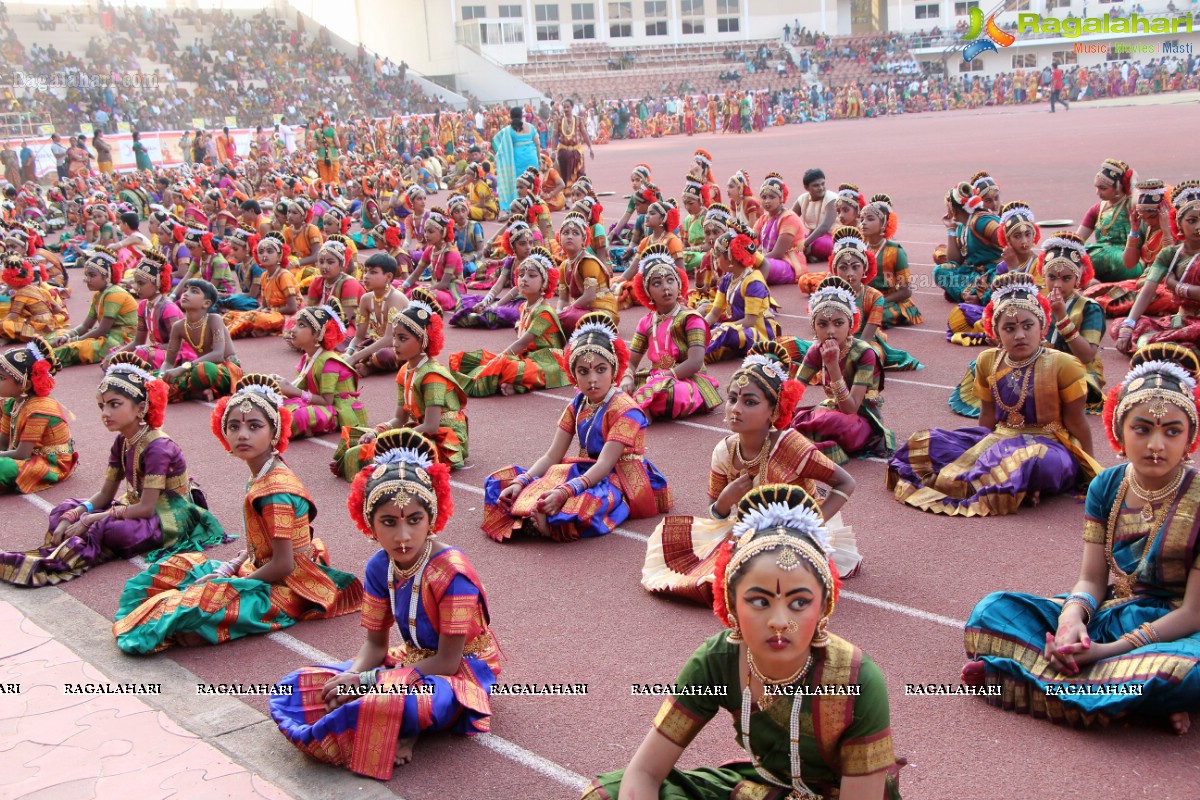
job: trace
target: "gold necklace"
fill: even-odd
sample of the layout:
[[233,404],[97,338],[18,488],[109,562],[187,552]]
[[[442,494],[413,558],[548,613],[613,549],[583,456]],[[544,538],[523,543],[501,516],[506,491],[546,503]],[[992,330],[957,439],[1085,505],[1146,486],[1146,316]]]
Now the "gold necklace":
[[[149,431],[150,427],[147,423],[143,422],[137,433],[133,437],[125,439],[122,444],[122,457],[121,461],[122,469],[124,469],[127,463],[127,456],[130,448],[135,448],[140,441],[145,435]],[[130,476],[127,475],[126,479],[132,487],[133,483],[129,480]],[[136,465],[134,465],[134,471],[136,474]]]
[[1176,493],[1182,481],[1186,471],[1181,465],[1173,479],[1164,488],[1157,490],[1147,490],[1138,483],[1136,474],[1130,466],[1129,471],[1129,477],[1130,487],[1136,496],[1144,502],[1141,512],[1142,519],[1147,522],[1151,522],[1155,516],[1154,505]]
[[779,679],[771,679],[760,671],[757,666],[749,647],[747,647],[747,663],[751,675],[760,682],[764,690],[763,695],[759,703],[760,708],[765,710],[774,704],[778,698],[778,694],[767,691],[767,687],[782,686],[790,686],[800,681],[806,676],[812,665],[813,659],[811,651],[806,661],[797,671],[787,678]]
[[[1167,516],[1174,503],[1174,497],[1170,498],[1153,517],[1151,534],[1137,566],[1129,573],[1124,572],[1116,562],[1113,552],[1116,530],[1124,500],[1131,485],[1131,475],[1132,467],[1127,467],[1126,475],[1119,487],[1107,521],[1105,543],[1105,556],[1109,569],[1115,577],[1113,587],[1114,598],[1123,599],[1130,597],[1137,580],[1137,575],[1145,565],[1160,535]],[[1181,471],[1180,481],[1189,470],[1185,469]]]
[[188,342],[198,354],[202,354],[202,346],[204,342],[207,328],[208,318],[207,312],[201,322],[201,326],[199,338],[199,344],[192,339],[191,333],[192,323],[185,318],[185,324],[184,335]]
[[[1031,358],[1021,362],[1013,362],[1006,353],[1003,361],[1012,369],[1009,375],[1010,389],[1018,393],[1018,400],[1012,405],[1006,404],[1000,395],[998,383],[992,387],[992,393],[997,406],[1006,413],[1005,426],[1012,428],[1022,428],[1025,424],[1024,409],[1027,396],[1031,387],[1035,369],[1029,368],[1042,353],[1044,348],[1040,347]],[[1015,373],[1021,369],[1025,370],[1019,379]]]
[[739,434],[735,443],[735,454],[737,458],[742,464],[747,474],[756,469],[759,469],[759,477],[761,482],[762,475],[765,471],[766,463],[770,448],[771,440],[770,431],[768,431],[764,438],[763,444],[758,454],[752,461],[746,458],[741,449],[741,435]]
[[431,553],[433,545],[432,539],[427,538],[420,554],[412,566],[406,569],[401,569],[393,560],[392,567],[394,576],[397,581],[401,585],[411,579],[421,571],[427,562]]

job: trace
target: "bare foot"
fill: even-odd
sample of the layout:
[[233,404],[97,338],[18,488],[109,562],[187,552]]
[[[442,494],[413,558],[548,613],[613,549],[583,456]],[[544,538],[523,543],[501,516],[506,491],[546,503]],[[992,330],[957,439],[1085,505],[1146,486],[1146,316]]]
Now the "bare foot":
[[1178,712],[1169,716],[1169,720],[1173,730],[1180,735],[1186,734],[1190,729],[1190,716],[1188,712]]
[[550,537],[551,533],[547,515],[541,512],[536,512],[533,517],[534,528],[543,536]]
[[515,388],[513,384],[507,383],[502,383],[500,386],[500,391],[502,395],[507,396],[513,396],[515,393]]
[[1032,507],[1036,507],[1040,504],[1041,496],[1040,491],[1034,491],[1030,496],[1030,503]]
[[397,748],[395,752],[394,764],[398,766],[412,763],[414,750],[417,737],[398,739]]
[[963,684],[971,686],[979,686],[983,685],[985,678],[985,671],[983,661],[973,660],[964,664],[961,674],[961,679]]

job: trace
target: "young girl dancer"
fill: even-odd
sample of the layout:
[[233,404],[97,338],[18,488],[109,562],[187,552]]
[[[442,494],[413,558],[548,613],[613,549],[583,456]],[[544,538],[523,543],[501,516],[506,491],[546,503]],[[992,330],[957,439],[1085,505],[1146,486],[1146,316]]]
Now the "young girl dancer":
[[[639,323],[630,348],[632,354],[629,370],[620,382],[621,389],[633,396],[639,407],[652,418],[678,419],[703,411],[707,413],[721,403],[717,382],[705,372],[704,358],[709,336],[708,325],[703,316],[682,303],[688,292],[687,274],[678,267],[668,251],[660,245],[649,247],[642,255],[632,284],[634,296],[650,311]],[[649,367],[638,370],[643,358],[648,359]]]
[[[207,510],[204,495],[189,478],[186,461],[178,445],[161,430],[167,403],[167,386],[149,373],[147,364],[128,352],[115,356],[98,387],[98,405],[105,428],[118,434],[111,448],[103,485],[91,498],[65,500],[51,511],[44,545],[35,551],[0,553],[0,580],[28,587],[50,585],[75,578],[104,561],[142,554],[152,563],[175,553],[196,552],[227,540],[219,523]],[[124,479],[126,492],[117,493]]]
[[483,349],[450,355],[448,365],[455,379],[469,397],[486,397],[500,393],[507,396],[540,389],[559,388],[569,383],[555,352],[562,350],[567,342],[550,301],[556,291],[559,273],[549,252],[536,246],[516,271],[516,286],[524,299],[516,326],[517,339],[498,355]]
[[[548,451],[527,470],[513,465],[490,475],[485,482],[484,533],[498,541],[505,541],[519,530],[562,541],[605,535],[627,518],[643,518],[668,511],[673,501],[665,478],[644,455],[644,437],[648,419],[630,396],[617,389],[628,363],[628,350],[607,315],[596,313],[585,317],[572,337],[564,359],[579,393],[563,412]],[[576,458],[566,455],[576,438],[581,452]]]
[[[366,564],[361,624],[367,638],[351,662],[300,669],[279,682],[293,691],[271,696],[271,715],[286,738],[308,756],[381,780],[389,780],[395,766],[410,763],[418,736],[441,730],[468,735],[490,731],[490,691],[500,670],[498,644],[492,631],[484,586],[463,551],[437,540],[454,513],[449,475],[432,442],[411,430],[390,430],[379,437],[376,457],[356,476],[347,505],[357,528],[381,546]],[[398,626],[400,646],[389,650],[390,634]]]

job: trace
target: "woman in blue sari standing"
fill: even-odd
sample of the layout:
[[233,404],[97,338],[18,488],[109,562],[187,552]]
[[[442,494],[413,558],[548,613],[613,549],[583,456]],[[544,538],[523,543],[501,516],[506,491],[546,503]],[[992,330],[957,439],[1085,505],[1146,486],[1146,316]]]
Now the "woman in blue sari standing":
[[496,171],[501,209],[508,208],[517,196],[516,178],[531,166],[536,168],[539,163],[539,149],[538,134],[532,125],[526,124],[523,109],[518,106],[510,109],[510,126],[501,129],[491,141],[496,161]]

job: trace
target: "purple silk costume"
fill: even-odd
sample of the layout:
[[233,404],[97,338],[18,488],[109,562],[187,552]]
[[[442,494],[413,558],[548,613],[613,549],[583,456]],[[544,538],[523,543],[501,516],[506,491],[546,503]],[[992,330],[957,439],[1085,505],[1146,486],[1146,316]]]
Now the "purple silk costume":
[[[994,349],[980,355],[980,374],[990,377],[977,380],[977,387],[991,382],[991,399],[1014,409],[1013,415],[996,402],[997,428],[973,427],[953,430],[933,429],[916,433],[889,461],[888,487],[895,490],[897,498],[909,505],[937,513],[968,516],[1014,513],[1028,493],[1039,493],[1044,497],[1069,491],[1094,476],[1098,467],[1061,425],[1061,396],[1067,399],[1087,396],[1083,369],[1075,358],[1055,351],[1046,352],[1031,366],[1020,369],[1002,369],[994,380],[992,363],[1000,358]],[[1029,369],[1035,370],[1024,403],[1018,406],[1021,386]],[[1065,379],[1069,388],[1059,389]],[[1014,419],[1018,412],[1024,420]]]
[[[159,435],[139,450],[137,446],[126,449],[124,436],[118,436],[111,449],[106,479],[125,479],[130,493],[116,499],[116,503],[134,504],[145,488],[161,489],[154,515],[139,519],[114,519],[106,517],[59,544],[47,544],[35,551],[0,553],[0,573],[6,581],[26,586],[49,585],[72,579],[99,563],[145,553],[149,562],[180,552],[193,552],[227,541],[218,522],[200,503],[204,503],[203,494],[190,481],[182,452],[176,443],[165,435]],[[65,513],[82,504],[82,499],[68,499],[50,511],[48,534],[54,531]]]
[[[460,297],[458,310],[449,317],[449,324],[456,327],[497,329],[503,327],[515,327],[520,314],[520,307],[523,299],[519,296],[512,302],[494,305],[484,313],[477,313],[474,308],[481,303],[485,295],[471,294]],[[499,282],[500,277],[507,275],[509,287],[513,285],[514,256],[506,256],[492,284]]]

